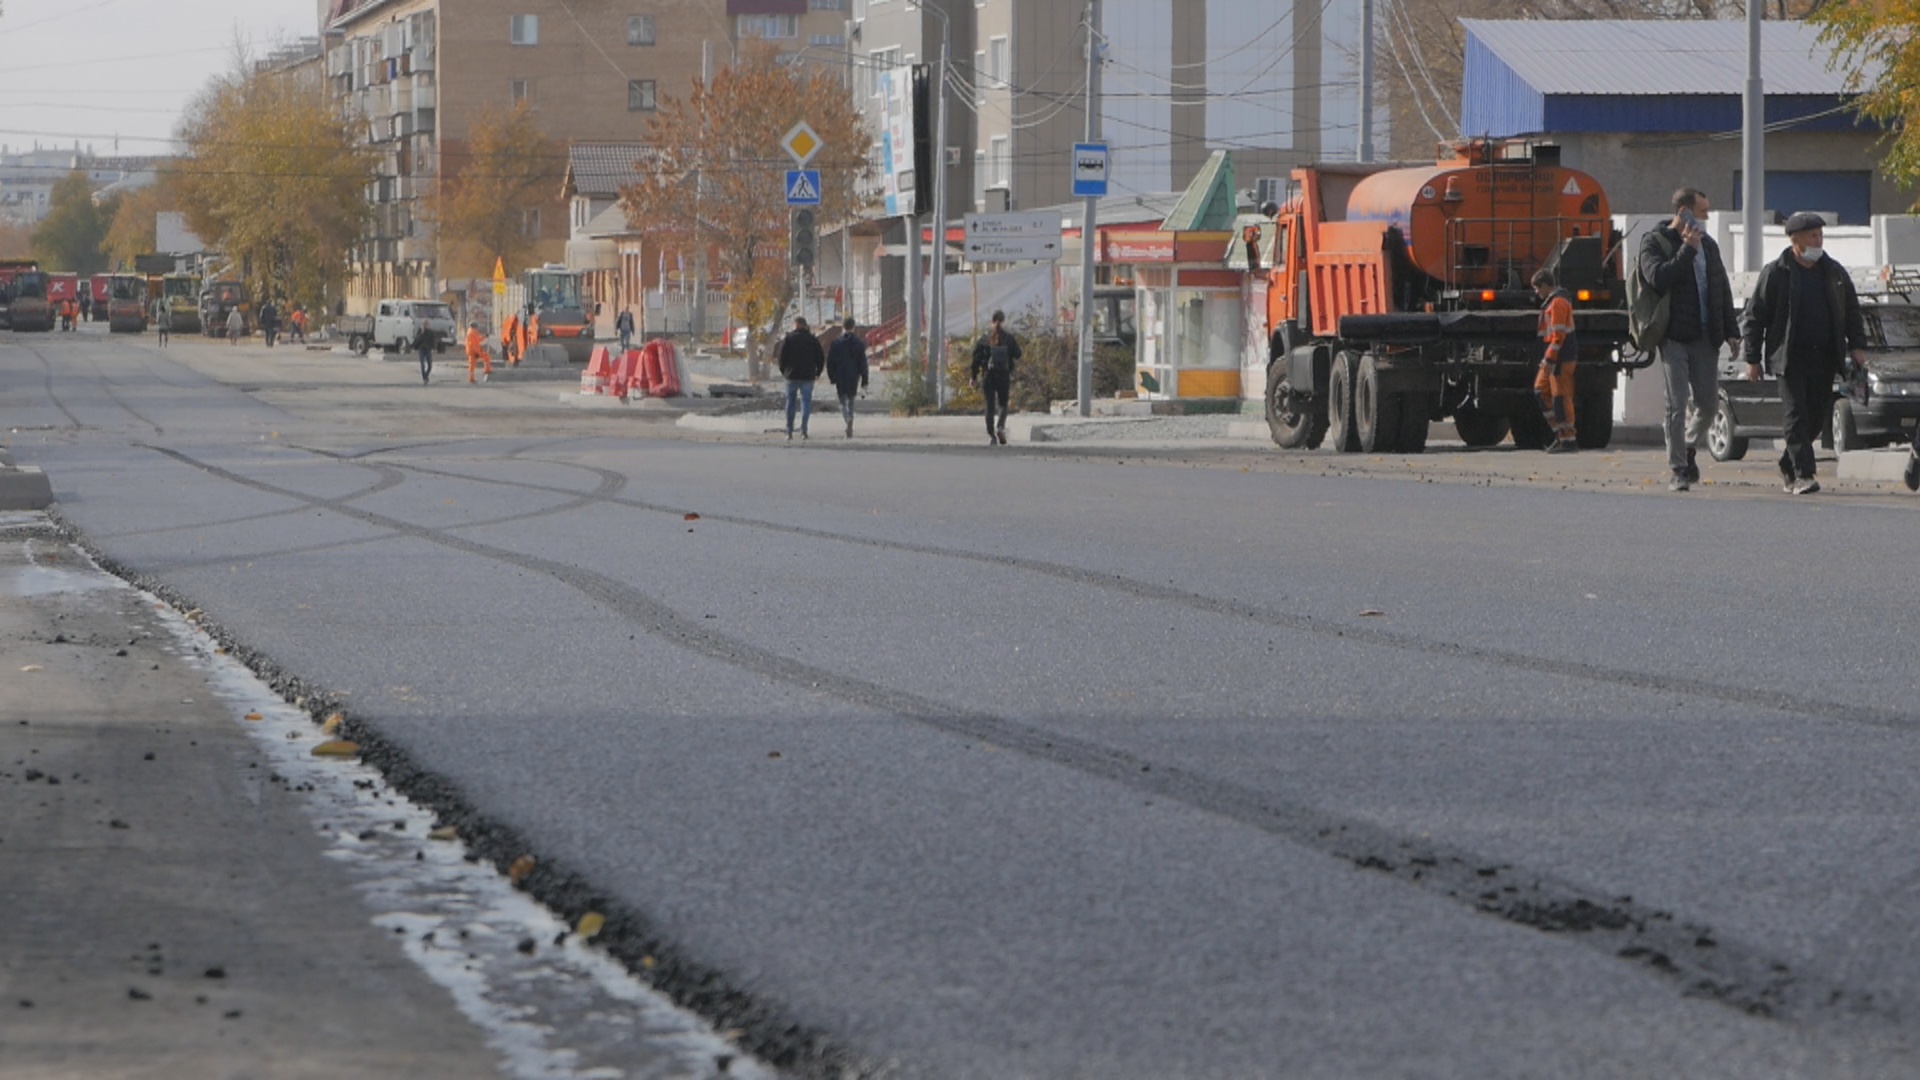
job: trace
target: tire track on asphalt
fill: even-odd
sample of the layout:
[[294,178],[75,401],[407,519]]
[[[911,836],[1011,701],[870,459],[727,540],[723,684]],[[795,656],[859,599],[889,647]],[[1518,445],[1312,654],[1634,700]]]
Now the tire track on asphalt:
[[[1794,1021],[1898,1025],[1900,1014],[1868,991],[1854,990],[1812,969],[1798,969],[1764,946],[1720,936],[1712,927],[1566,879],[1498,861],[1460,847],[1404,834],[1229,781],[1220,780],[1071,735],[1065,735],[820,668],[720,633],[615,578],[596,571],[491,545],[258,480],[165,448],[155,451],[227,482],[293,499],[467,554],[547,576],[668,643],[770,680],[906,719],[957,738],[1011,750],[1039,762],[1069,769],[1156,798],[1168,799],[1373,872],[1483,915],[1551,934],[1665,977],[1686,995],[1717,1002],[1750,1015]],[[420,773],[418,765],[396,752],[396,765]]]
[[39,360],[44,370],[43,383],[45,394],[54,407],[67,419],[69,428],[77,431],[86,429],[86,425],[82,424],[77,417],[62,401],[54,389],[54,370],[51,361],[37,348],[21,343],[20,347]]
[[[1920,716],[1771,690],[1731,685],[1694,677],[1661,674],[1432,639],[1426,636],[1302,614],[1290,614],[1251,604],[1050,561],[904,541],[888,540],[736,515],[699,511],[702,521],[905,554],[927,556],[1020,571],[1212,615],[1243,619],[1269,628],[1385,648],[1444,660],[1469,661],[1530,673],[1594,682],[1632,690],[1672,694],[1910,733],[1920,730]],[[398,464],[399,468],[428,475],[551,493],[568,490],[538,483],[482,477],[414,464]],[[678,518],[692,510],[639,499],[614,497],[612,504]],[[544,461],[552,466],[571,463]]]

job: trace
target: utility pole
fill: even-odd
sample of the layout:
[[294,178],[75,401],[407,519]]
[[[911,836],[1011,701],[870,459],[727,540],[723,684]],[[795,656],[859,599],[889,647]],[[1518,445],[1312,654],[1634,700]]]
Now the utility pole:
[[949,16],[943,9],[922,4],[922,8],[939,16],[942,22],[942,37],[939,63],[935,73],[934,86],[936,109],[933,163],[934,174],[933,239],[931,258],[927,373],[929,397],[936,407],[943,405],[946,350],[944,284],[945,279],[947,198],[948,72],[950,61],[951,29]]
[[1761,69],[1761,49],[1763,0],[1745,0],[1748,36],[1747,73],[1743,98],[1742,171],[1743,234],[1742,268],[1747,271],[1759,271],[1762,259],[1765,166],[1764,161],[1764,86]]
[[1374,158],[1373,131],[1374,0],[1360,0],[1360,46],[1358,64],[1359,104],[1357,159],[1360,163],[1371,163]]
[[[704,153],[695,172],[694,227],[693,231],[695,247],[694,272],[697,279],[693,299],[689,333],[689,353],[696,351],[704,332],[706,318],[705,289],[707,278],[706,248],[700,221],[702,190],[704,186]],[[702,38],[702,86],[712,86],[712,57],[711,40]]]
[[[1083,418],[1092,416],[1092,323],[1095,281],[1095,251],[1097,239],[1097,196],[1085,198],[1081,235],[1081,293],[1078,333],[1079,337],[1078,396],[1079,413]],[[1101,131],[1099,44],[1100,0],[1087,0],[1087,23],[1086,103],[1084,141],[1090,143],[1099,142]]]

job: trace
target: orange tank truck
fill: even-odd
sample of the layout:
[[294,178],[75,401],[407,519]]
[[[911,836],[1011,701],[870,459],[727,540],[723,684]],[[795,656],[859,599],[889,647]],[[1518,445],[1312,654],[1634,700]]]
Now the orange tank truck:
[[1628,344],[1620,245],[1605,192],[1592,176],[1560,164],[1557,146],[1475,140],[1454,144],[1431,166],[1334,164],[1295,168],[1287,202],[1262,208],[1272,222],[1260,232],[1258,264],[1265,279],[1269,354],[1266,412],[1275,443],[1285,447],[1331,446],[1344,452],[1422,452],[1431,422],[1450,418],[1468,446],[1493,445],[1511,433],[1517,445],[1538,448],[1552,438],[1530,389],[1541,352],[1531,274],[1543,267],[1554,271],[1575,299],[1580,357],[1575,394],[1581,447],[1602,448],[1611,438],[1611,399],[1619,371],[1646,365]]

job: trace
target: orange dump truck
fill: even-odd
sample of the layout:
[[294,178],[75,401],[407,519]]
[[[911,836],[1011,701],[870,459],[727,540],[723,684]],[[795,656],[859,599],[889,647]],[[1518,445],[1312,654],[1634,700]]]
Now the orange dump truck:
[[1511,433],[1516,445],[1538,448],[1553,438],[1531,389],[1542,351],[1531,275],[1544,266],[1573,297],[1580,355],[1574,383],[1579,446],[1601,448],[1611,440],[1613,392],[1619,371],[1645,364],[1629,349],[1620,246],[1605,193],[1590,175],[1562,166],[1555,146],[1473,140],[1450,146],[1451,155],[1431,165],[1329,164],[1295,169],[1286,203],[1262,208],[1270,222],[1247,234],[1266,286],[1269,351],[1265,414],[1279,446],[1315,448],[1328,441],[1338,451],[1421,453],[1431,422],[1450,418],[1468,446],[1494,445]]

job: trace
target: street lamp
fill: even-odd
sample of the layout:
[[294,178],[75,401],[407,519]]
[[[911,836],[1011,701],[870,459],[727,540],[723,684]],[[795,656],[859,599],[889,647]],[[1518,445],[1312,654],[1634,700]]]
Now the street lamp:
[[[933,81],[937,98],[933,161],[934,168],[933,257],[931,270],[928,330],[927,375],[928,390],[936,406],[942,403],[943,381],[940,376],[945,366],[944,285],[946,252],[945,231],[947,188],[946,150],[947,138],[947,82],[950,59],[951,27],[949,15],[939,6],[931,6],[924,0],[908,0],[911,7],[937,15],[942,21],[942,38],[939,64]],[[918,288],[919,269],[917,265],[913,269],[913,287]]]

